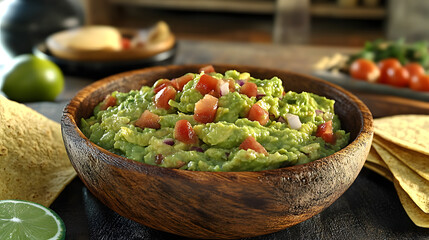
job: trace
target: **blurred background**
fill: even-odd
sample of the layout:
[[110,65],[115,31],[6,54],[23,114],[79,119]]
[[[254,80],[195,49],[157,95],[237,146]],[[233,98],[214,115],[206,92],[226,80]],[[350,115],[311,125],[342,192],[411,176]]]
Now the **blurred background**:
[[361,47],[365,42],[380,38],[395,39],[402,37],[409,41],[426,40],[429,33],[429,24],[421,24],[427,21],[429,10],[429,1],[423,0],[404,1],[400,0],[183,0],[179,1],[173,0],[63,0],[59,1],[39,0],[0,0],[1,42],[1,62],[5,62],[8,56],[27,51],[38,41],[42,41],[49,34],[65,28],[70,28],[86,24],[104,24],[121,27],[146,28],[161,20],[166,21],[178,39],[204,39],[217,41],[254,42],[272,44],[299,44]]

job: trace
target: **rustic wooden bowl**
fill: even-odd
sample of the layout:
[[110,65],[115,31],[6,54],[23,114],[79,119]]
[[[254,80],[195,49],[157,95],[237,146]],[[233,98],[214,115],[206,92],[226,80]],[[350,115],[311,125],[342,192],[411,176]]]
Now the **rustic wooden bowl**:
[[343,129],[351,133],[351,140],[348,146],[334,154],[307,164],[266,171],[252,172],[202,172],[171,169],[139,163],[108,152],[89,141],[78,128],[80,119],[92,115],[93,108],[109,93],[116,90],[126,92],[132,89],[138,89],[143,85],[150,85],[160,78],[174,78],[189,72],[197,72],[201,65],[155,67],[118,74],[94,83],[80,91],[65,108],[61,123],[64,141],[70,159],[80,178],[91,192],[107,206],[121,215],[152,228],[192,238],[220,238],[227,239],[256,236],[281,230],[301,222],[319,213],[330,205],[346,191],[360,172],[370,148],[373,134],[372,115],[365,105],[353,95],[339,87],[319,79],[285,71],[232,65],[214,65],[215,69],[220,72],[230,69],[246,72],[257,78],[269,78],[277,76],[283,79],[286,90],[313,92],[336,100],[335,109],[341,120]]

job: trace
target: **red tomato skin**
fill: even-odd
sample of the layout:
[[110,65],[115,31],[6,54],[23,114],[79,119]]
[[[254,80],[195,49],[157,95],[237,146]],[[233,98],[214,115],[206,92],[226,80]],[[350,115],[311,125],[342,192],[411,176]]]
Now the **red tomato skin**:
[[218,99],[208,94],[206,94],[203,99],[200,99],[195,105],[194,115],[193,117],[197,122],[202,123],[206,123],[213,122],[216,115],[218,104]]
[[410,86],[410,88],[416,91],[420,91],[429,92],[429,75],[422,75],[418,77],[416,76],[411,77]]
[[193,75],[189,74],[186,74],[178,78],[173,79],[171,82],[172,86],[175,87],[176,90],[181,91],[183,90],[184,85],[185,85],[190,81],[193,79]]
[[409,72],[410,78],[414,76],[418,76],[425,75],[425,71],[423,67],[418,63],[409,63],[404,66],[404,68]]
[[116,106],[116,101],[118,100],[114,97],[110,95],[107,95],[100,106],[100,110],[105,110],[109,107]]
[[388,69],[394,68],[398,68],[402,66],[400,62],[395,58],[389,58],[382,60],[379,63],[378,61],[378,66],[380,70],[380,76],[378,81],[376,82],[381,83],[387,83],[387,79],[388,77],[387,75]]
[[254,104],[249,110],[247,118],[252,121],[257,121],[263,126],[267,124],[269,120],[269,112],[264,109],[257,104]]
[[154,87],[154,92],[157,93],[163,89],[168,86],[172,86],[171,83],[167,82],[168,83],[163,83],[155,88]]
[[171,85],[171,81],[168,79],[161,79],[159,80],[154,84],[153,89],[154,87],[154,92],[157,93],[165,87]]
[[174,132],[174,138],[186,144],[194,144],[198,143],[198,137],[193,129],[191,124],[187,121],[187,120],[183,119],[176,122]]
[[163,88],[155,95],[154,99],[155,105],[158,108],[162,108],[167,110],[170,109],[170,104],[169,106],[168,101],[172,99],[174,100],[176,95],[176,90],[171,86],[167,86]]
[[398,67],[400,68],[391,68],[387,70],[387,73],[386,84],[398,87],[405,87],[409,86],[410,80],[410,76],[407,70],[403,67]]
[[251,149],[259,153],[263,153],[264,155],[268,155],[268,153],[264,147],[258,142],[256,140],[253,136],[249,136],[240,144],[239,149],[241,149],[246,150]]
[[130,49],[131,47],[131,40],[128,38],[121,38],[121,43],[122,49]]
[[215,70],[213,66],[211,65],[206,65],[208,66],[201,67],[199,70],[199,72],[203,72],[204,70],[204,73],[210,73],[215,72]]
[[197,90],[203,95],[207,94],[213,90],[213,91],[217,91],[216,90],[219,80],[209,75],[205,74],[203,74],[196,85],[195,89]]
[[350,66],[350,74],[352,78],[366,81],[373,82],[377,81],[380,75],[380,71],[375,63],[369,60],[365,59],[356,59]]
[[317,130],[316,133],[316,137],[320,137],[326,142],[331,144],[335,144],[336,139],[334,134],[333,133],[332,120],[328,121],[319,125]]
[[249,98],[252,97],[256,97],[257,95],[257,85],[254,83],[250,82],[246,82],[243,86],[241,86],[240,90],[240,94],[244,94],[248,96]]
[[153,113],[148,110],[145,110],[141,115],[137,121],[135,122],[135,126],[142,128],[142,129],[147,128],[159,129],[161,126],[159,123],[160,117],[157,115]]
[[214,96],[212,97],[219,98],[220,97],[220,93],[219,92],[215,90],[211,90],[208,94],[209,95]]

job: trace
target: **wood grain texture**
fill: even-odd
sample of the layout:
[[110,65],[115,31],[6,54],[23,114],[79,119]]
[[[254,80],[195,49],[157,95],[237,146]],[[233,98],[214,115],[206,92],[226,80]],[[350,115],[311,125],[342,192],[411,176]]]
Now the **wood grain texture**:
[[215,69],[220,72],[230,69],[249,72],[253,76],[259,78],[269,78],[277,76],[283,79],[286,90],[313,92],[336,100],[335,107],[345,130],[351,133],[351,143],[339,152],[308,164],[267,171],[253,172],[227,172],[223,173],[199,172],[163,168],[140,163],[115,155],[91,143],[80,131],[77,126],[81,118],[90,116],[95,105],[103,99],[106,94],[116,90],[127,91],[140,88],[144,84],[151,84],[159,78],[173,78],[189,72],[196,72],[201,65],[156,67],[119,74],[94,83],[80,91],[65,109],[61,122],[65,145],[72,163],[81,179],[90,191],[107,206],[121,215],[152,228],[192,238],[221,238],[226,239],[256,236],[281,230],[301,222],[317,214],[333,203],[354,181],[362,167],[370,148],[373,133],[371,113],[363,103],[350,93],[332,84],[310,77],[283,71],[253,67],[226,65],[215,65]]

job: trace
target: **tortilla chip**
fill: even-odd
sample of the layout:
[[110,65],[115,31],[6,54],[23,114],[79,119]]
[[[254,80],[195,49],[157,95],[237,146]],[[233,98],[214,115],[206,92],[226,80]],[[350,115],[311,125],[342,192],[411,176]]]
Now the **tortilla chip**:
[[377,136],[374,136],[374,141],[383,147],[400,160],[410,168],[422,177],[429,181],[429,156],[421,153],[404,148],[392,143],[385,140]]
[[397,144],[405,148],[419,152],[424,154],[429,155],[429,115],[398,115],[394,116],[376,119],[374,121],[374,132],[381,137],[389,141]]
[[399,183],[402,188],[407,192],[411,199],[415,202],[418,207],[426,213],[429,213],[429,181],[423,178],[408,167],[399,160],[393,155],[385,149],[376,143],[374,141],[372,145],[378,153],[389,168],[392,173],[394,177]]
[[408,195],[401,187],[399,183],[395,179],[394,184],[394,185],[400,200],[406,212],[409,217],[416,225],[420,227],[429,228],[429,214],[422,211],[412,200]]
[[388,169],[388,166],[384,163],[382,159],[373,147],[372,148],[371,146],[370,151],[367,157],[367,162],[373,163],[380,166],[385,168]]
[[365,162],[364,167],[365,167],[373,171],[382,176],[388,180],[391,181],[393,181],[393,176],[389,169],[384,167],[377,164],[376,164],[369,162]]
[[70,163],[62,140],[60,124],[49,119],[22,104],[17,103],[0,96],[0,189],[0,199],[17,199],[31,201],[41,204],[48,207],[55,199],[64,188],[77,174]]

